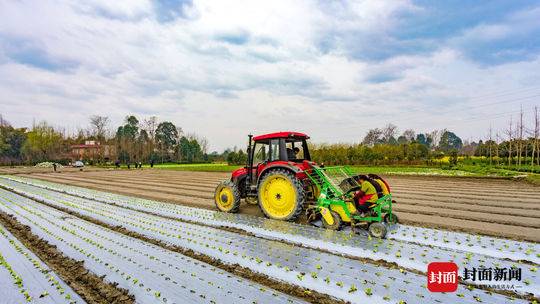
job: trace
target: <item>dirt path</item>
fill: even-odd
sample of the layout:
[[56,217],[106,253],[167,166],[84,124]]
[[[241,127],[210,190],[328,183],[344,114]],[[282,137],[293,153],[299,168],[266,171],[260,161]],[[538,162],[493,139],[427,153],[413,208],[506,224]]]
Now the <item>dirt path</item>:
[[[540,187],[517,181],[498,179],[399,176],[391,176],[387,178],[397,202],[395,208],[402,221],[411,224],[516,238],[540,242]],[[25,176],[100,190],[210,209],[214,209],[213,194],[218,182],[228,178],[229,173],[223,173],[156,170],[109,170],[105,171],[24,174]],[[240,212],[254,215],[263,216],[257,206],[242,204]]]

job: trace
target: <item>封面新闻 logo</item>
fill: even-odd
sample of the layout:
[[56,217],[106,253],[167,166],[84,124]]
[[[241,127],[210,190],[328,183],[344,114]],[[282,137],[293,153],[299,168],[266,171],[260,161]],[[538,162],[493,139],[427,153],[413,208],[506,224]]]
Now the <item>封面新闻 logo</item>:
[[428,265],[427,276],[427,287],[429,291],[434,292],[453,292],[457,290],[458,286],[458,267],[455,263],[451,262],[433,262]]

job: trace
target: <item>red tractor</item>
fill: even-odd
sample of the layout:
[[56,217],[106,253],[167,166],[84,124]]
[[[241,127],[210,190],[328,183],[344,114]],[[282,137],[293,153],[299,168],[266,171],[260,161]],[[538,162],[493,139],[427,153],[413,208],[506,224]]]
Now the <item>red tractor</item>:
[[218,209],[225,212],[238,212],[242,197],[249,203],[258,203],[262,211],[268,218],[291,221],[295,220],[302,212],[306,200],[316,198],[317,187],[312,184],[304,171],[316,164],[311,161],[307,143],[308,135],[297,132],[279,132],[252,137],[250,134],[247,152],[247,163],[246,167],[238,169],[232,173],[231,179],[220,183],[217,187],[215,193],[215,202]]

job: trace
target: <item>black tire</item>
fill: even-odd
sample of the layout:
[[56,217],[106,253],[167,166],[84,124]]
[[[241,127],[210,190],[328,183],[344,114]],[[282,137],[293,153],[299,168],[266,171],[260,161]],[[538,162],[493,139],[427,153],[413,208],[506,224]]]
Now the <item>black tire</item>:
[[332,230],[339,230],[341,229],[342,221],[340,216],[337,212],[333,211],[329,211],[332,216],[334,220],[334,222],[332,225],[328,224],[324,218],[324,217],[321,216],[322,223],[324,228]]
[[386,225],[382,223],[378,222],[374,222],[369,225],[368,230],[371,236],[382,239],[385,238],[387,231]]
[[398,216],[394,213],[388,214],[387,212],[384,217],[384,222],[390,224],[396,224],[400,221],[399,220]]
[[220,182],[216,188],[214,198],[215,204],[218,210],[223,212],[236,213],[239,211],[240,203],[240,192],[236,184],[229,180]]
[[[290,171],[281,168],[277,168],[270,171],[265,174],[260,180],[258,187],[258,198],[259,206],[264,215],[268,218],[287,221],[293,221],[297,219],[300,215],[302,213],[305,201],[305,193],[303,183],[293,175]],[[295,194],[295,199],[292,206],[291,211],[286,214],[282,216],[275,216],[269,211],[265,209],[263,201],[263,197],[264,195],[262,187],[264,187],[268,181],[277,177],[281,177],[289,182],[294,190]]]

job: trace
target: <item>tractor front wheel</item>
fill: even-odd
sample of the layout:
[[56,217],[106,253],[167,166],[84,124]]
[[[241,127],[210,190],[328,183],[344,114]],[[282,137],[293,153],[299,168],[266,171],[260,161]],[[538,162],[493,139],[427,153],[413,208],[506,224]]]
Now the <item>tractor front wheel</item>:
[[300,180],[295,177],[292,173],[284,169],[276,169],[269,172],[264,176],[259,184],[258,193],[259,206],[266,217],[273,219],[291,221],[295,220],[302,212],[305,199],[305,194],[303,185]]
[[215,204],[218,209],[223,212],[236,213],[239,211],[240,203],[240,192],[236,184],[231,181],[223,181],[216,187],[215,194]]
[[387,228],[386,227],[383,223],[378,222],[374,222],[370,224],[368,228],[369,232],[373,237],[380,238],[385,238],[387,232]]

